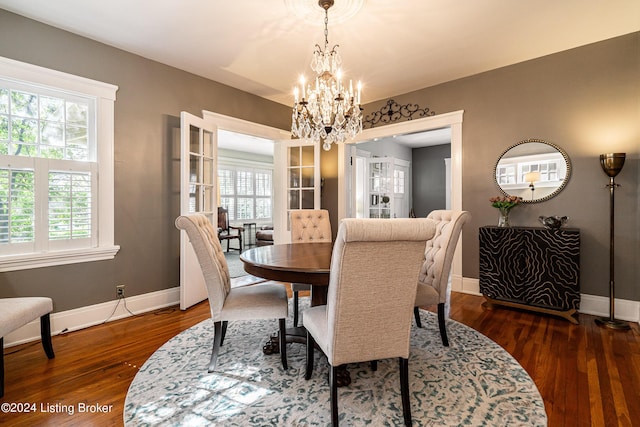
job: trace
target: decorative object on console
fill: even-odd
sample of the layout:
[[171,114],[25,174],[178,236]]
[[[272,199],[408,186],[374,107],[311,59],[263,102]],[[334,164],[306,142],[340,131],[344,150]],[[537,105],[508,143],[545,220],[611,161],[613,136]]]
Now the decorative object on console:
[[403,119],[410,120],[417,118],[429,117],[435,115],[435,111],[430,110],[428,107],[421,109],[418,104],[411,104],[399,105],[395,100],[390,99],[380,110],[366,116],[362,126],[365,128],[372,128],[379,124],[388,124],[399,121]]
[[610,313],[608,318],[595,319],[598,325],[618,330],[627,330],[631,328],[628,323],[624,321],[615,319],[615,291],[614,268],[614,222],[615,218],[614,213],[614,193],[615,187],[619,186],[614,179],[622,169],[625,161],[626,153],[609,153],[600,155],[600,163],[603,170],[610,178],[607,188],[609,188],[610,196],[610,242],[609,285]]
[[510,210],[516,206],[524,200],[520,197],[512,196],[498,196],[496,197],[491,197],[489,200],[492,206],[500,210],[500,214],[498,227],[510,227],[509,220],[509,214]]
[[558,229],[564,225],[569,218],[566,216],[539,216],[538,219],[543,226],[548,229]]
[[319,0],[318,5],[325,10],[324,30],[325,40],[324,49],[316,44],[311,65],[312,70],[316,72],[315,82],[306,83],[303,75],[300,80],[300,91],[297,86],[294,90],[295,99],[292,116],[292,133],[294,137],[311,139],[317,142],[323,141],[323,149],[329,151],[333,143],[342,143],[362,132],[361,83],[357,82],[357,93],[350,79],[348,88],[342,84],[342,72],[339,67],[343,63],[335,45],[329,52],[328,33],[328,9],[334,5],[334,0]]
[[511,146],[501,154],[494,168],[493,179],[504,195],[522,197],[524,203],[535,203],[548,200],[557,195],[566,185],[571,174],[571,164],[567,153],[555,144],[539,139],[526,139]]
[[479,279],[480,291],[490,305],[495,304],[531,310],[563,317],[575,324],[579,323],[573,315],[578,310],[580,301],[580,230],[565,228],[554,230],[538,227],[515,227],[509,228],[485,226],[479,228]]

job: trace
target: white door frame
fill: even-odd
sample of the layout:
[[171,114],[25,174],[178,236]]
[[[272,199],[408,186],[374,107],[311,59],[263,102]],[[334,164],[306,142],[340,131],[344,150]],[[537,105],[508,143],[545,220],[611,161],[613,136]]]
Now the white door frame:
[[[273,185],[274,190],[273,199],[273,213],[274,241],[279,242],[281,239],[280,234],[287,231],[282,228],[281,219],[286,216],[282,209],[285,206],[286,196],[279,191],[286,177],[283,171],[287,165],[279,165],[280,159],[276,152],[283,141],[289,141],[291,138],[291,132],[276,128],[220,114],[204,110],[202,111],[203,119],[216,125],[218,129],[249,135],[254,136],[273,141],[275,143],[274,150]],[[284,224],[286,229],[286,221]]]
[[[412,120],[364,130],[355,138],[349,144],[397,135],[437,129],[445,127],[451,127],[451,210],[462,210],[462,127],[464,110],[452,112],[424,118]],[[344,218],[346,214],[347,197],[345,187],[345,144],[337,144],[338,152],[338,220]],[[462,268],[462,234],[454,256],[452,268],[452,290],[463,291]]]

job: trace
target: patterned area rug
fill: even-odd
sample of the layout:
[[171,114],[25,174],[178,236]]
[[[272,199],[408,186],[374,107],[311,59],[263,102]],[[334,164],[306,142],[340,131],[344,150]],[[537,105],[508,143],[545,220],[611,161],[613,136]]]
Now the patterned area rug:
[[[316,360],[312,380],[304,380],[305,345],[294,343],[288,345],[288,371],[282,371],[279,355],[263,355],[262,348],[269,336],[277,330],[277,321],[230,322],[215,373],[207,373],[213,338],[213,323],[206,320],[171,339],[155,352],[141,368],[131,384],[125,400],[124,419],[126,426],[330,426],[330,415],[327,360],[321,352],[316,351]],[[423,328],[413,327],[411,354],[409,364],[411,407],[414,426],[547,426],[547,419],[542,399],[534,383],[524,369],[510,355],[494,342],[470,328],[452,320],[448,321],[450,348],[443,347],[439,336],[436,315],[422,310]],[[347,426],[391,426],[403,424],[397,359],[379,361],[377,371],[372,372],[368,363],[348,365],[352,380],[351,386],[339,388],[338,397],[341,424]]]

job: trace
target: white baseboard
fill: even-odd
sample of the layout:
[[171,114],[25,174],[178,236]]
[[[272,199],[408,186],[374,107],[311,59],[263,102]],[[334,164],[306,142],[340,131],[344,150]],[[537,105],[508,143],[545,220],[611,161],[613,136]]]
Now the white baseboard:
[[[580,307],[579,313],[605,317],[609,317],[609,298],[600,296],[585,294],[581,294]],[[640,301],[623,300],[618,298],[615,302],[615,319],[640,323]],[[481,295],[479,288],[479,279],[467,278],[457,276],[452,278],[452,290],[455,291],[475,295]]]
[[[62,331],[69,332],[104,323],[108,318],[108,322],[132,316],[127,310],[127,308],[133,313],[138,314],[178,304],[179,300],[179,286],[168,289],[107,302],[51,314],[51,331],[52,335],[58,334]],[[4,348],[40,339],[40,321],[37,319],[4,337]],[[126,309],[124,304],[126,301]]]
[[[179,300],[179,286],[168,289],[126,298],[120,301],[116,300],[94,305],[51,314],[51,327],[52,335],[56,335],[62,331],[69,332],[104,323],[105,320],[112,321],[132,316],[123,305],[125,301],[128,309],[133,313],[138,314],[178,304]],[[4,346],[8,347],[40,339],[40,323],[38,319],[9,334],[4,337]],[[580,313],[605,317],[609,317],[609,298],[581,293]],[[616,319],[640,323],[640,301],[635,301],[616,299],[615,309]],[[455,275],[452,279],[452,291],[481,296],[479,289],[479,280]]]

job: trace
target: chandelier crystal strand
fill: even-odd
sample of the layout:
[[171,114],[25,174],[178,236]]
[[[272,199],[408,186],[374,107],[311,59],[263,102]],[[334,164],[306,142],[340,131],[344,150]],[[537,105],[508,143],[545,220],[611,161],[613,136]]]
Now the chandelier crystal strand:
[[357,82],[357,94],[353,89],[352,81],[345,89],[340,68],[342,61],[336,45],[329,51],[328,32],[328,9],[333,5],[333,1],[319,0],[319,4],[325,11],[325,40],[324,49],[316,44],[311,63],[311,68],[316,74],[315,80],[306,82],[303,76],[300,81],[300,90],[297,86],[294,90],[295,100],[292,115],[292,136],[299,138],[310,139],[318,143],[322,141],[323,149],[329,151],[334,143],[343,143],[347,140],[352,138],[362,131],[362,110],[360,101],[361,83]]

